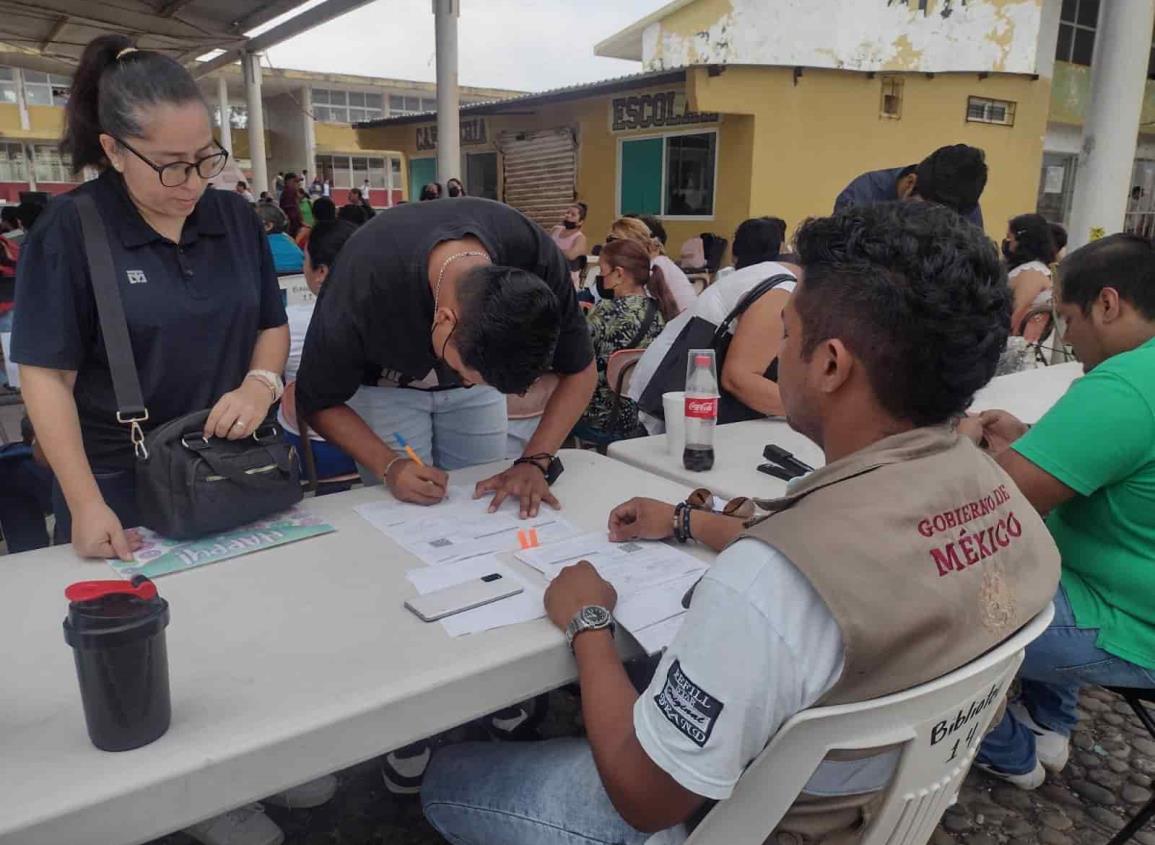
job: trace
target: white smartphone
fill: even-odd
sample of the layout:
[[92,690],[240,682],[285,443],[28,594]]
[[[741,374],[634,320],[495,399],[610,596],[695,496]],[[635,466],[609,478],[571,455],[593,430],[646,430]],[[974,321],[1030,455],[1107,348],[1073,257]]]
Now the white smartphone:
[[498,573],[493,573],[488,575],[412,598],[405,601],[405,607],[424,621],[431,622],[488,604],[523,592],[524,588]]

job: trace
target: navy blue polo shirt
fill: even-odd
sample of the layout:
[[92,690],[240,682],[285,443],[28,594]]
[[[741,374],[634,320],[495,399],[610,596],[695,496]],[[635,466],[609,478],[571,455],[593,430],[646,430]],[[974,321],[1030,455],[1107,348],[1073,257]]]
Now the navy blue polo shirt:
[[133,459],[128,427],[116,422],[116,405],[74,196],[88,193],[97,205],[107,231],[144,400],[150,414],[146,430],[213,405],[223,394],[239,387],[248,371],[258,332],[287,323],[270,249],[258,217],[243,198],[231,191],[207,190],[185,223],[179,244],[169,240],[148,226],[129,198],[121,176],[110,169],[100,177],[52,200],[24,243],[18,268],[12,358],[17,363],[78,373],[74,391],[86,454],[94,468],[131,467]]
[[[837,196],[834,207],[835,213],[853,206],[868,206],[878,203],[898,200],[897,183],[904,173],[910,170],[911,166],[904,166],[863,173],[850,182]],[[961,216],[982,230],[984,226],[981,205],[977,205]]]

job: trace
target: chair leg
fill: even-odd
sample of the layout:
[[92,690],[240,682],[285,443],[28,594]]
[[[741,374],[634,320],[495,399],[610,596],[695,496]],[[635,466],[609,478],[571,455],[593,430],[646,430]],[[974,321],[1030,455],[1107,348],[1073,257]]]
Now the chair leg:
[[[1122,845],[1130,840],[1134,834],[1145,826],[1155,815],[1155,798],[1152,798],[1106,845]],[[1129,696],[1123,696],[1138,718],[1148,731],[1151,736],[1155,739],[1155,721],[1146,707],[1140,700]]]
[[1133,835],[1147,824],[1150,819],[1155,816],[1155,798],[1152,798],[1106,845],[1122,845],[1130,840]]

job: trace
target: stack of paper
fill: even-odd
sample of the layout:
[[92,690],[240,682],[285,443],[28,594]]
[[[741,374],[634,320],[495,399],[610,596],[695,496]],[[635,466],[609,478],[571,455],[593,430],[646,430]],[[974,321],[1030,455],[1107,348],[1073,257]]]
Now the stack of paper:
[[518,519],[518,504],[513,499],[495,513],[488,513],[490,498],[474,499],[470,487],[451,486],[444,501],[432,508],[389,499],[358,506],[356,512],[404,548],[431,565],[440,565],[479,556],[519,549],[526,533],[532,530],[538,543],[543,544],[573,536],[577,529],[546,507],[533,519]]
[[603,533],[590,533],[540,547],[517,552],[517,557],[551,580],[567,566],[582,560],[590,562],[618,593],[618,603],[614,613],[617,622],[630,631],[648,651],[655,652],[669,644],[680,625],[684,612],[683,599],[706,569],[706,565],[697,559],[664,543],[654,542],[612,543]]

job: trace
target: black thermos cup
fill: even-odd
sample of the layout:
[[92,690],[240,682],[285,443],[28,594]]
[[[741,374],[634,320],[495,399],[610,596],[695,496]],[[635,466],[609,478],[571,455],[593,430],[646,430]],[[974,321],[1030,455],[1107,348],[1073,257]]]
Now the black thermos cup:
[[169,727],[171,714],[165,631],[169,621],[169,607],[150,580],[140,575],[132,581],[82,581],[68,587],[65,594],[70,602],[64,625],[65,640],[73,650],[88,734],[96,747],[108,751],[123,751],[146,745],[163,735]]

